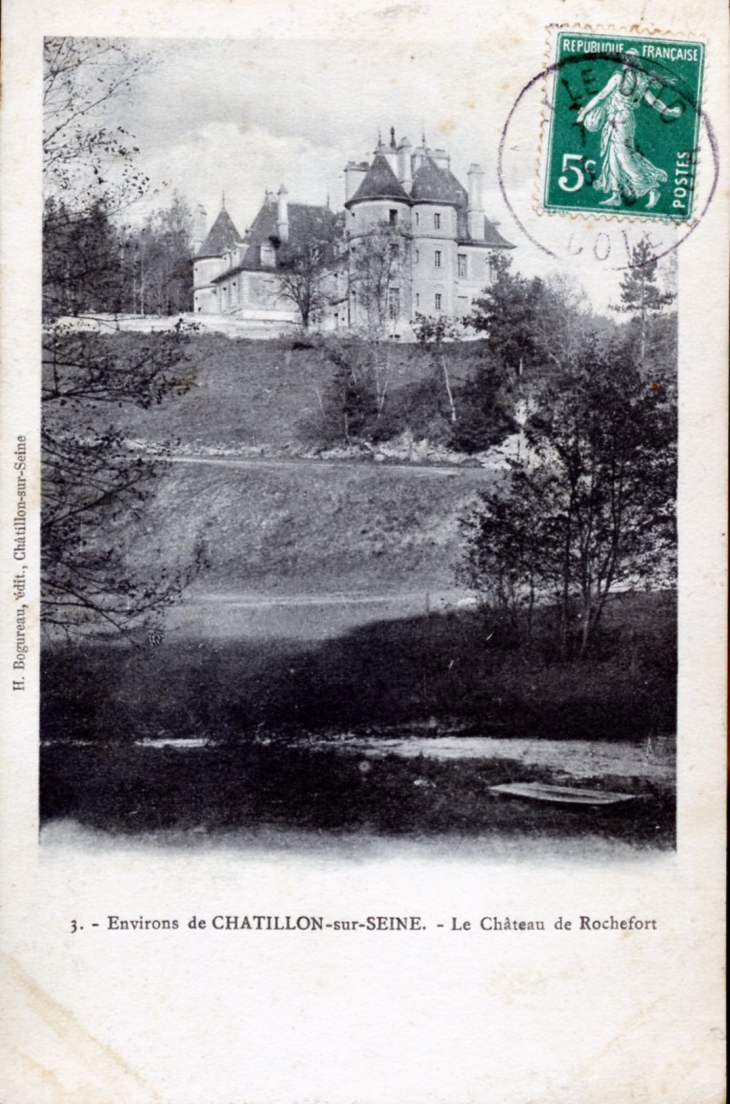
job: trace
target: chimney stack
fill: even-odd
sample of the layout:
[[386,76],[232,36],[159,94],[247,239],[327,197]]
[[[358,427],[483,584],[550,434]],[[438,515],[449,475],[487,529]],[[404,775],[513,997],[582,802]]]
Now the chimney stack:
[[207,213],[203,205],[199,203],[196,208],[194,217],[193,242],[193,247],[195,254],[199,250],[206,238]]
[[282,183],[277,193],[278,199],[278,211],[277,230],[278,236],[281,242],[288,242],[289,236],[288,203],[287,199],[288,191]]
[[470,237],[474,240],[484,240],[484,223],[485,215],[483,201],[483,185],[484,173],[479,163],[473,163],[468,169],[468,228]]
[[346,201],[350,200],[355,194],[367,173],[368,167],[368,162],[357,162],[349,161],[345,169],[346,193]]
[[412,171],[411,144],[406,136],[401,142],[398,148],[398,178],[405,191],[410,194],[412,187]]
[[414,175],[419,170],[429,152],[426,142],[425,132],[422,136],[422,144],[414,150],[412,162]]

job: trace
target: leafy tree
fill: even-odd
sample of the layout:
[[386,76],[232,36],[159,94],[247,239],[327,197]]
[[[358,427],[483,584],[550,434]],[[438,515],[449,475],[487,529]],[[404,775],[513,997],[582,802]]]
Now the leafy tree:
[[646,352],[647,342],[652,334],[652,323],[675,299],[675,292],[661,289],[658,280],[658,260],[653,254],[647,241],[643,238],[632,250],[630,265],[621,280],[621,302],[612,309],[628,315],[635,323],[638,330],[639,362],[643,368],[646,362]]
[[320,321],[325,310],[339,302],[345,301],[347,297],[340,294],[338,283],[338,275],[345,263],[342,247],[342,231],[340,223],[333,219],[319,227],[318,232],[297,245],[282,242],[277,252],[277,275],[279,286],[279,299],[290,302],[297,309],[303,330]]
[[584,309],[582,294],[563,277],[545,281],[537,277],[529,279],[512,272],[512,258],[497,252],[492,257],[491,268],[495,275],[492,283],[474,303],[474,309],[467,321],[472,328],[485,335],[490,352],[502,364],[504,371],[523,393],[529,394],[537,383],[541,385],[548,379],[577,364],[587,332],[594,328],[594,320]]
[[606,352],[596,347],[585,350],[582,367],[572,372],[559,390],[544,394],[527,427],[532,454],[513,463],[505,485],[482,493],[476,510],[464,520],[465,556],[462,576],[486,602],[495,601],[511,608],[514,617],[531,611],[536,600],[553,602],[559,612],[560,648],[565,655],[577,634],[579,651],[586,654],[611,594],[617,590],[669,583],[674,579],[676,536],[674,509],[676,474],[676,410],[660,387],[646,383],[625,346],[617,344]]
[[469,453],[480,452],[500,443],[517,428],[513,390],[498,361],[487,352],[480,360],[472,377],[465,382],[458,392],[459,418],[451,427],[450,444],[458,450]]
[[473,375],[458,387],[452,378],[444,348],[444,342],[457,339],[463,335],[463,323],[443,315],[435,317],[417,314],[414,329],[418,343],[431,357],[443,382],[448,402],[448,419],[450,423],[449,444],[459,451],[474,452],[484,450],[500,442],[515,429],[511,391],[501,364],[489,350],[482,356]]
[[607,319],[598,317],[586,309],[584,292],[568,277],[560,276],[545,280],[538,278],[528,279],[512,272],[511,258],[495,253],[491,267],[496,277],[475,303],[469,324],[484,335],[487,352],[483,368],[462,393],[462,447],[472,450],[488,447],[525,422],[544,399],[580,369],[586,349],[596,343],[606,345],[615,340],[617,327]]
[[541,346],[539,316],[544,287],[543,282],[537,278],[529,280],[511,271],[512,259],[502,253],[493,253],[491,257],[491,269],[494,274],[494,280],[476,301],[467,323],[477,331],[485,333],[491,350],[509,372],[518,378],[526,370],[542,362],[544,351]]
[[330,338],[324,345],[327,358],[333,366],[333,372],[321,401],[325,443],[341,441],[346,443],[361,442],[372,435],[372,431],[378,420],[378,411],[367,352],[362,342],[356,339],[344,342],[336,342]]

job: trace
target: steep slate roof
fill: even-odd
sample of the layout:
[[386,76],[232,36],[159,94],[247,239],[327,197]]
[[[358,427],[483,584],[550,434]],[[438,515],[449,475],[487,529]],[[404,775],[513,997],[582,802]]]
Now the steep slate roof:
[[382,153],[378,152],[374,157],[366,175],[352,198],[346,202],[345,206],[348,207],[358,201],[376,199],[396,199],[410,203],[409,197],[401,185],[386,158]]
[[459,204],[468,202],[467,192],[450,170],[440,168],[432,158],[427,155],[413,177],[411,196],[414,201]]
[[516,247],[505,239],[504,239],[489,219],[485,216],[484,242],[487,246],[508,248],[512,249]]
[[232,248],[241,238],[227,211],[223,208],[217,217],[204,242],[199,249],[196,255],[198,259],[221,256],[228,249]]
[[[266,244],[273,244],[276,248],[280,243],[278,232],[278,206],[276,202],[265,202],[256,216],[244,239],[244,243],[247,247],[240,264],[217,277],[217,281],[223,280],[240,271],[275,270],[271,265],[261,265],[261,247]],[[312,240],[327,240],[332,234],[337,218],[330,208],[314,205],[288,203],[289,235],[287,245],[294,249]]]

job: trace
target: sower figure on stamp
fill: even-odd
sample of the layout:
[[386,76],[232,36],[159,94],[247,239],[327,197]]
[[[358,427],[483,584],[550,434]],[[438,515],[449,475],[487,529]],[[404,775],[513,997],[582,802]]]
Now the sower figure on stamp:
[[682,113],[681,104],[669,107],[650,91],[650,86],[657,77],[643,70],[634,59],[638,57],[638,50],[631,49],[626,52],[620,72],[615,73],[600,92],[578,113],[577,122],[582,123],[592,132],[601,131],[601,173],[593,187],[610,195],[600,205],[615,207],[621,206],[623,196],[634,200],[648,194],[646,209],[654,208],[660,197],[659,184],[668,181],[664,170],[655,166],[635,148],[635,112],[643,100],[662,115],[669,118],[678,118]]

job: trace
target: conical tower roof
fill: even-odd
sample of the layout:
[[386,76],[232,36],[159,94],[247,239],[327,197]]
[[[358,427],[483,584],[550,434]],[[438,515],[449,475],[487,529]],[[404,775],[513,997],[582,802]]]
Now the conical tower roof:
[[197,259],[222,256],[228,250],[242,240],[226,209],[222,208],[202,245],[196,255]]
[[399,182],[388,161],[383,153],[377,152],[374,157],[365,177],[352,198],[345,203],[346,208],[353,204],[364,200],[385,199],[394,199],[410,202],[409,197]]

